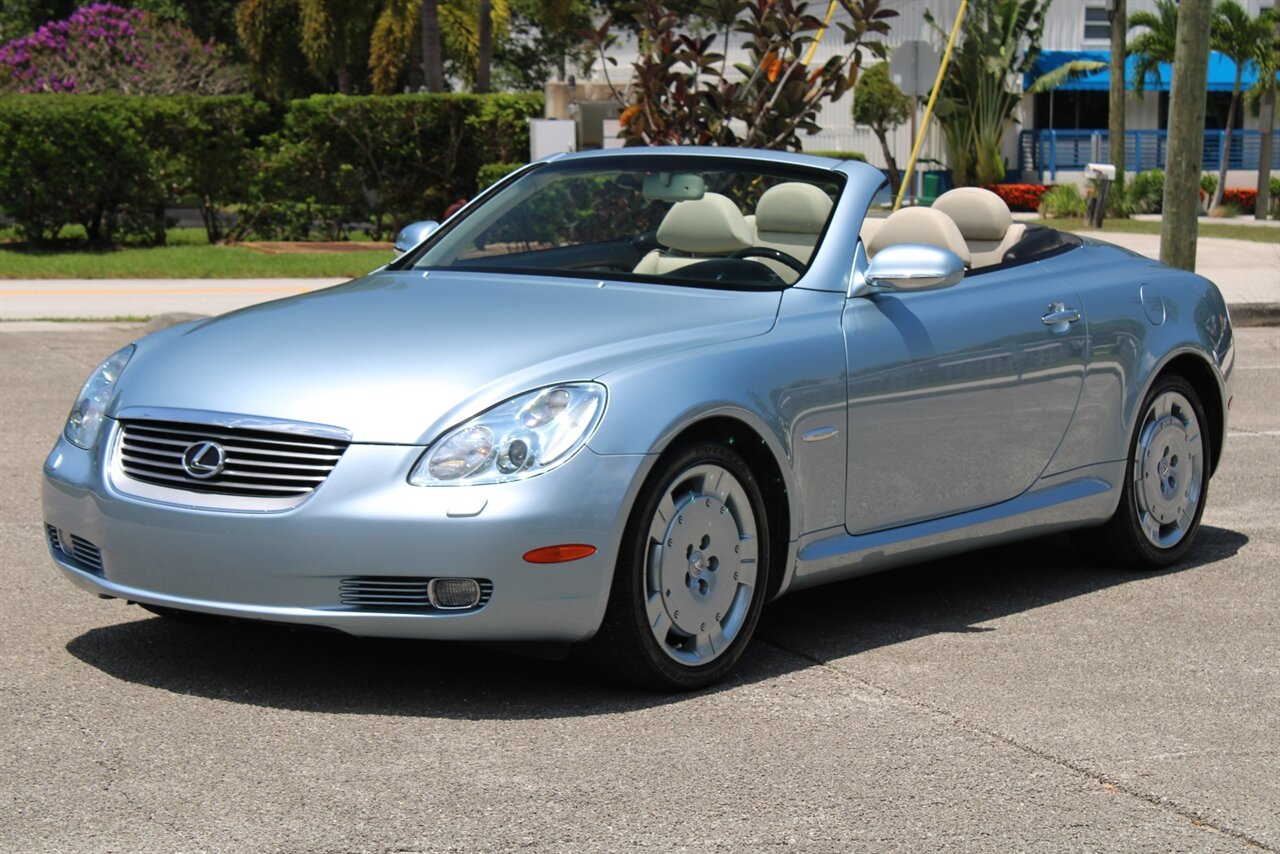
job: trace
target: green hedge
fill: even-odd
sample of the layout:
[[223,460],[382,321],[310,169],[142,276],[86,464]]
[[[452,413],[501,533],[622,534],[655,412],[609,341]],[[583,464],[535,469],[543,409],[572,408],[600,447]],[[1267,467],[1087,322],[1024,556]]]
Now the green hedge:
[[481,166],[525,158],[528,150],[528,118],[542,115],[541,95],[410,95],[375,97],[320,96],[289,102],[278,112],[248,97],[154,97],[13,95],[0,98],[0,209],[13,218],[22,237],[33,242],[51,241],[65,225],[81,224],[92,241],[142,240],[164,242],[164,208],[180,199],[200,206],[211,241],[222,236],[217,210],[235,204],[241,215],[233,236],[307,237],[318,223],[325,236],[341,236],[352,223],[372,223],[375,236],[386,235],[405,222],[437,216],[452,202],[475,193]]

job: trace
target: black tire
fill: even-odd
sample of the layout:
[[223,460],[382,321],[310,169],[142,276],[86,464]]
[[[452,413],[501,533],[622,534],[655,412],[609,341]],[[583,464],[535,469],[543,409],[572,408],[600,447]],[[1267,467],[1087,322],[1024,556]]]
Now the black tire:
[[[723,677],[737,662],[755,630],[768,588],[770,543],[765,504],[753,473],[741,457],[728,447],[712,443],[699,443],[669,452],[658,463],[638,495],[627,522],[602,627],[585,650],[604,675],[641,688],[660,691],[688,691],[708,686]],[[753,526],[755,579],[748,590],[745,580],[751,547],[745,547],[739,558],[730,558],[727,545],[732,539],[716,528],[717,540],[682,558],[676,534],[665,542],[654,542],[652,532],[663,524],[659,509],[674,507],[676,515],[666,520],[670,531],[689,515],[690,526],[681,532],[695,538],[695,520],[709,519],[716,527],[731,521],[738,529],[739,543],[749,542],[741,532],[744,525]],[[695,597],[708,614],[732,595],[732,605],[713,617],[720,621],[706,634],[684,635],[678,619],[672,617],[672,589],[650,591],[656,579],[659,589],[667,585],[672,567],[679,560],[689,561],[689,591],[674,591],[687,602]],[[736,479],[734,493],[720,500],[714,492],[683,488],[698,482],[699,472],[722,469]],[[703,663],[685,663],[676,656],[697,657],[702,649],[713,649],[715,654]],[[658,640],[662,617],[668,621],[668,644]],[[648,614],[656,595],[661,612],[652,625]],[[699,642],[718,632],[722,647]],[[685,497],[670,504],[664,502],[678,493]],[[685,622],[700,612],[686,610]],[[724,627],[733,622],[731,638]],[[713,513],[729,519],[716,522]]]
[[[1171,374],[1158,378],[1143,401],[1129,446],[1124,483],[1119,505],[1111,519],[1102,526],[1076,533],[1082,546],[1109,565],[1147,571],[1160,569],[1181,561],[1193,545],[1207,501],[1211,453],[1210,436],[1202,402],[1193,386],[1180,376]],[[1155,404],[1162,399],[1176,401],[1179,396],[1184,404],[1176,403],[1170,418],[1193,424],[1199,441],[1198,470],[1186,469],[1185,483],[1175,483],[1174,494],[1185,487],[1195,491],[1194,509],[1186,515],[1188,522],[1181,526],[1174,522],[1161,526],[1144,507],[1144,498],[1153,488],[1141,486],[1135,473],[1141,465],[1147,470],[1144,481],[1162,476],[1148,465],[1143,466],[1144,444],[1154,437],[1147,433],[1158,428],[1159,420],[1153,420]],[[1154,542],[1160,530],[1168,531],[1163,539],[1173,541],[1166,543]],[[1162,449],[1152,448],[1151,453],[1158,455]],[[1176,434],[1176,423],[1171,430]]]

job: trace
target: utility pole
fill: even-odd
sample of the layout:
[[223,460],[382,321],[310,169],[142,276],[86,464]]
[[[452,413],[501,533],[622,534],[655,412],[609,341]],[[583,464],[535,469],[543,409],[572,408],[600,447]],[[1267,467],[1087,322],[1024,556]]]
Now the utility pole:
[[1108,128],[1109,132],[1109,161],[1116,167],[1115,190],[1122,192],[1125,178],[1126,106],[1126,51],[1127,25],[1126,0],[1109,0],[1108,5],[1110,16],[1110,80]]
[[1179,4],[1170,102],[1168,144],[1161,230],[1160,260],[1167,265],[1195,272],[1200,182],[1203,153],[1207,71],[1212,9],[1212,0],[1182,0]]

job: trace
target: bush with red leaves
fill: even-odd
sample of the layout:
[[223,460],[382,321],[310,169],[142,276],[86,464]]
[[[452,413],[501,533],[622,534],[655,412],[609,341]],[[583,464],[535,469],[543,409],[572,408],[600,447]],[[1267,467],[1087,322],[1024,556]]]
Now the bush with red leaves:
[[999,195],[1012,211],[1019,212],[1033,212],[1038,211],[1041,197],[1052,185],[1032,184],[994,184],[983,187]]

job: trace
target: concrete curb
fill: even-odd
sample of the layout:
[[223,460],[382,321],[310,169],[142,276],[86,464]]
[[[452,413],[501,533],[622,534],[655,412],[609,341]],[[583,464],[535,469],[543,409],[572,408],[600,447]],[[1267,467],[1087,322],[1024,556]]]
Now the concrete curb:
[[1280,303],[1238,303],[1227,305],[1233,325],[1237,327],[1252,327],[1275,326],[1280,325]]

